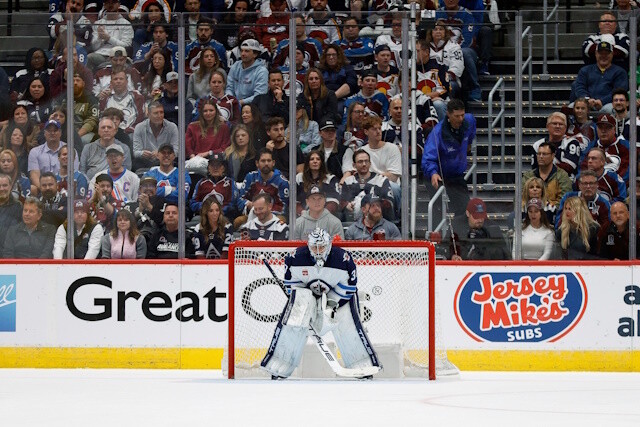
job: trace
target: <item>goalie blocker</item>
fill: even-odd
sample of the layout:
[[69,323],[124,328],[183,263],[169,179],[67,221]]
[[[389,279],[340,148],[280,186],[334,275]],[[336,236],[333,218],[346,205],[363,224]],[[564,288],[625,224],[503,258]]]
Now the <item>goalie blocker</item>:
[[332,332],[346,368],[353,369],[380,367],[377,356],[360,320],[357,292],[357,274],[355,264],[350,254],[341,248],[332,247],[330,236],[323,230],[317,229],[309,234],[307,246],[299,247],[294,254],[285,257],[285,277],[284,284],[289,295],[289,299],[276,326],[271,343],[261,365],[266,370],[275,378],[285,378],[290,376],[300,362],[309,329],[319,336]]

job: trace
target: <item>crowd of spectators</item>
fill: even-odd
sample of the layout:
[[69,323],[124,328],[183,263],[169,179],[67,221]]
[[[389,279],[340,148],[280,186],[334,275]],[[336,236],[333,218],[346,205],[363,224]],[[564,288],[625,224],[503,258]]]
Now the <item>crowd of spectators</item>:
[[[172,258],[178,256],[178,225],[182,216],[188,223],[185,252],[191,258],[224,258],[233,239],[273,240],[303,237],[319,224],[345,239],[399,239],[402,175],[407,166],[401,160],[403,126],[416,133],[424,180],[432,193],[445,184],[453,218],[443,234],[451,259],[508,259],[514,254],[501,229],[488,218],[486,202],[470,197],[466,182],[467,154],[476,133],[476,119],[468,111],[469,103],[483,99],[478,76],[489,75],[493,34],[483,0],[416,1],[422,10],[416,21],[417,111],[408,123],[402,123],[401,70],[403,64],[401,2],[246,0],[227,2],[184,2],[108,0],[86,5],[83,0],[52,2],[49,26],[50,50],[29,49],[24,66],[5,80],[0,72],[0,87],[11,106],[0,126],[0,220],[2,224],[0,248],[4,257],[64,258],[68,226],[74,229],[75,258]],[[577,77],[565,112],[551,114],[547,122],[548,136],[534,144],[533,167],[523,177],[522,221],[524,257],[573,259],[594,257],[619,258],[624,251],[613,250],[628,225],[629,160],[628,73],[629,38],[623,20],[638,9],[616,0],[613,10],[601,14],[597,33],[584,40],[584,65]],[[179,56],[175,12],[187,12],[185,58]],[[186,188],[180,188],[177,160],[179,151],[185,151]],[[296,39],[289,40],[289,11],[296,11]],[[67,82],[67,49],[73,50],[73,82]],[[296,191],[296,218],[289,218],[289,191]],[[73,224],[67,224],[67,198],[73,198]],[[296,164],[289,164],[289,144],[295,144]],[[185,192],[186,208],[177,207],[180,191]],[[180,117],[187,123],[185,135],[178,134]],[[74,46],[66,46],[72,20]],[[296,101],[296,117],[289,117],[289,104]],[[73,117],[66,117],[66,104],[73,101]],[[289,67],[296,67],[296,81],[289,81]],[[72,120],[73,135],[67,134],[66,120]],[[288,57],[291,42],[295,42],[295,58]],[[184,111],[178,107],[180,93],[186,100]],[[73,100],[67,98],[67,85],[73,85]],[[73,157],[74,170],[67,170],[68,155]],[[67,194],[72,173],[75,192]],[[178,86],[183,67],[185,87]],[[73,139],[73,153],[65,146]]]

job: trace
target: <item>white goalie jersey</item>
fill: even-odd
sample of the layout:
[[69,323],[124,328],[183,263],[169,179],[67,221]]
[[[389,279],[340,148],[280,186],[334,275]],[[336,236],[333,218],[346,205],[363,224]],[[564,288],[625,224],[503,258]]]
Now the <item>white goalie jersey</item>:
[[289,293],[292,287],[310,288],[314,293],[319,294],[326,292],[327,300],[336,302],[341,305],[349,301],[357,291],[357,278],[356,267],[350,253],[338,247],[332,247],[323,267],[317,267],[308,247],[304,246],[297,249],[294,254],[285,258],[285,270],[284,283]]

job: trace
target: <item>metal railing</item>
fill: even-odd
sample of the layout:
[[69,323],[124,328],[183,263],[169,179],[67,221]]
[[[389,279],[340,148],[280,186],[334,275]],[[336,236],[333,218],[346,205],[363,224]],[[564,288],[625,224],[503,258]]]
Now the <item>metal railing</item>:
[[528,56],[521,68],[521,73],[524,73],[524,69],[528,67],[528,91],[529,95],[528,102],[528,110],[529,114],[533,114],[533,93],[532,89],[533,85],[532,80],[533,75],[532,70],[532,64],[533,60],[532,47],[533,34],[531,26],[528,26],[522,34],[521,40],[524,40],[524,37],[528,37]]
[[559,51],[558,47],[559,43],[559,21],[557,18],[557,14],[559,7],[559,0],[555,0],[555,6],[547,15],[548,5],[548,0],[544,0],[543,4],[543,70],[542,75],[548,76],[547,43],[547,26],[549,21],[554,17],[555,21],[554,44],[554,58],[557,62],[559,59]]
[[[505,83],[504,78],[501,77],[492,88],[488,96],[488,148],[487,181],[487,186],[493,186],[493,143],[493,130],[499,121],[500,124],[501,146],[501,169],[504,169],[505,158],[505,125],[504,121],[505,109]],[[500,98],[500,111],[494,119],[493,117],[493,102],[494,96],[497,90],[499,90]]]

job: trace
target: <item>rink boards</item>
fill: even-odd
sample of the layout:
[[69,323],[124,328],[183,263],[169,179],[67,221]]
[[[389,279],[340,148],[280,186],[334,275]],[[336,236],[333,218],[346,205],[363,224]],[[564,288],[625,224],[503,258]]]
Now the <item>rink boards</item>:
[[[143,262],[136,265],[125,263],[46,262],[0,264],[0,367],[83,367],[220,369],[227,332],[227,266],[225,262],[186,261],[182,263]],[[640,263],[538,264],[534,266],[518,263],[461,264],[442,262],[436,266],[437,299],[442,337],[450,360],[463,370],[569,370],[640,371],[640,353],[636,349],[640,333]]]

